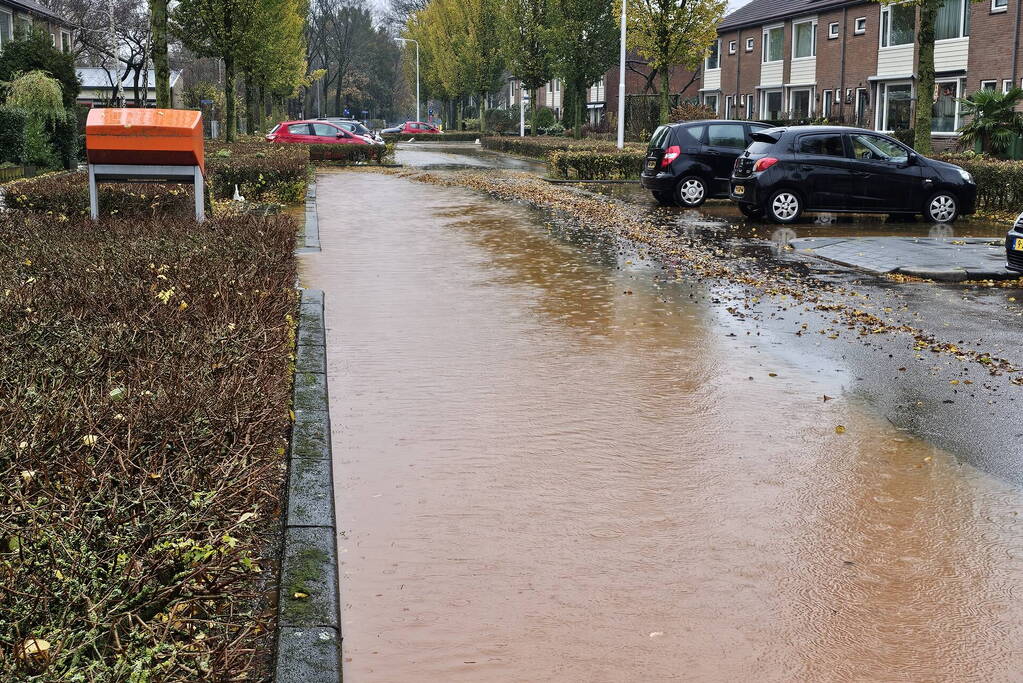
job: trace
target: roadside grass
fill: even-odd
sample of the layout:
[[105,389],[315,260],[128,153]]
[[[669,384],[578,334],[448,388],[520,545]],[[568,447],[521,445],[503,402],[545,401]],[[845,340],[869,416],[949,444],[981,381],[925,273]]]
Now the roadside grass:
[[217,216],[203,224],[143,214],[95,222],[16,211],[0,217],[0,351],[5,361],[0,367],[0,671],[2,680],[255,680],[269,677],[275,610],[276,569],[292,381],[296,270],[294,221],[286,216]]

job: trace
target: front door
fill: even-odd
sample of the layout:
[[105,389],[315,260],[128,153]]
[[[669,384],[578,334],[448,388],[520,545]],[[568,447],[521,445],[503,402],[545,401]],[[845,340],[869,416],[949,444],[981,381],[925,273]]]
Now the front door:
[[701,153],[705,163],[712,169],[714,176],[714,185],[711,189],[711,194],[724,194],[728,192],[728,186],[731,176],[735,160],[747,146],[746,127],[743,123],[722,123],[709,123],[707,133],[706,142]]
[[908,164],[910,151],[892,140],[878,135],[858,133],[850,135],[854,163],[854,171],[858,179],[854,199],[855,205],[848,208],[882,212],[918,211],[923,203],[920,166]]
[[800,136],[796,142],[796,167],[801,181],[800,186],[805,188],[807,208],[841,210],[848,208],[848,198],[855,190],[858,179],[855,175],[853,167],[854,163],[846,153],[844,137],[841,133],[819,133]]
[[315,138],[315,142],[319,144],[332,144],[348,142],[347,137],[339,138],[339,134],[344,134],[344,131],[328,123],[317,122],[312,124],[313,134]]

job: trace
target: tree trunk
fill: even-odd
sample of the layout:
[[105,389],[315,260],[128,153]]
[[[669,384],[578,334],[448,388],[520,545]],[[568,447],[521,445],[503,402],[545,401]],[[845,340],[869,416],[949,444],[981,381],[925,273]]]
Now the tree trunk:
[[168,58],[168,0],[149,0],[149,5],[151,16],[152,50],[152,57],[155,73],[155,84],[156,104],[157,108],[171,108],[170,73]]
[[460,96],[457,101],[456,112],[456,126],[455,130],[462,130],[463,126],[463,102]]
[[[927,155],[932,152],[931,136],[932,118],[932,95],[934,88],[934,74],[935,26],[939,0],[925,0],[920,7],[920,18],[918,35],[919,55],[916,106],[914,128],[914,147],[919,154]],[[877,106],[883,106],[882,102]]]
[[670,115],[670,72],[668,67],[663,67],[661,71],[660,116],[660,123],[663,125],[669,123]]
[[236,78],[234,56],[224,57],[224,69],[225,83],[224,87],[225,103],[225,141],[230,142],[234,142],[237,135],[236,88]]
[[531,119],[531,129],[530,134],[534,136],[538,135],[538,127],[539,113],[538,98],[539,88],[532,88],[530,95]]
[[246,71],[244,74],[245,102],[245,111],[246,133],[252,134],[256,131],[255,122],[256,117],[255,112],[257,104],[254,80],[250,72]]
[[478,96],[480,97],[479,114],[479,129],[481,134],[486,134],[486,115],[487,97],[486,93],[482,93]]
[[574,113],[573,136],[577,140],[582,138],[582,132],[584,112],[586,86],[582,84],[574,84],[574,100],[573,105]]

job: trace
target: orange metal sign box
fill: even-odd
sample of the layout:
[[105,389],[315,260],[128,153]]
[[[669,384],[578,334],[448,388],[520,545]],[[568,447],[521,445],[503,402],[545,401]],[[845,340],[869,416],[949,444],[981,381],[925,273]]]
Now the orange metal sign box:
[[97,108],[89,112],[86,124],[86,146],[88,162],[95,164],[130,164],[200,166],[204,170],[204,145],[201,112],[191,110],[159,109]]

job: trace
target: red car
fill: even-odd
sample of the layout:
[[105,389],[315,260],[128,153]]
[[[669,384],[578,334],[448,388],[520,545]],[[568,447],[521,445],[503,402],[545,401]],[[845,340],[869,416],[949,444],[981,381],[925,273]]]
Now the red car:
[[382,130],[380,134],[393,134],[397,133],[406,134],[440,134],[441,132],[438,128],[428,123],[413,121],[408,121],[398,126]]
[[329,122],[305,120],[302,121],[288,121],[277,124],[266,136],[267,142],[286,143],[333,144],[373,144],[362,136],[357,135]]

